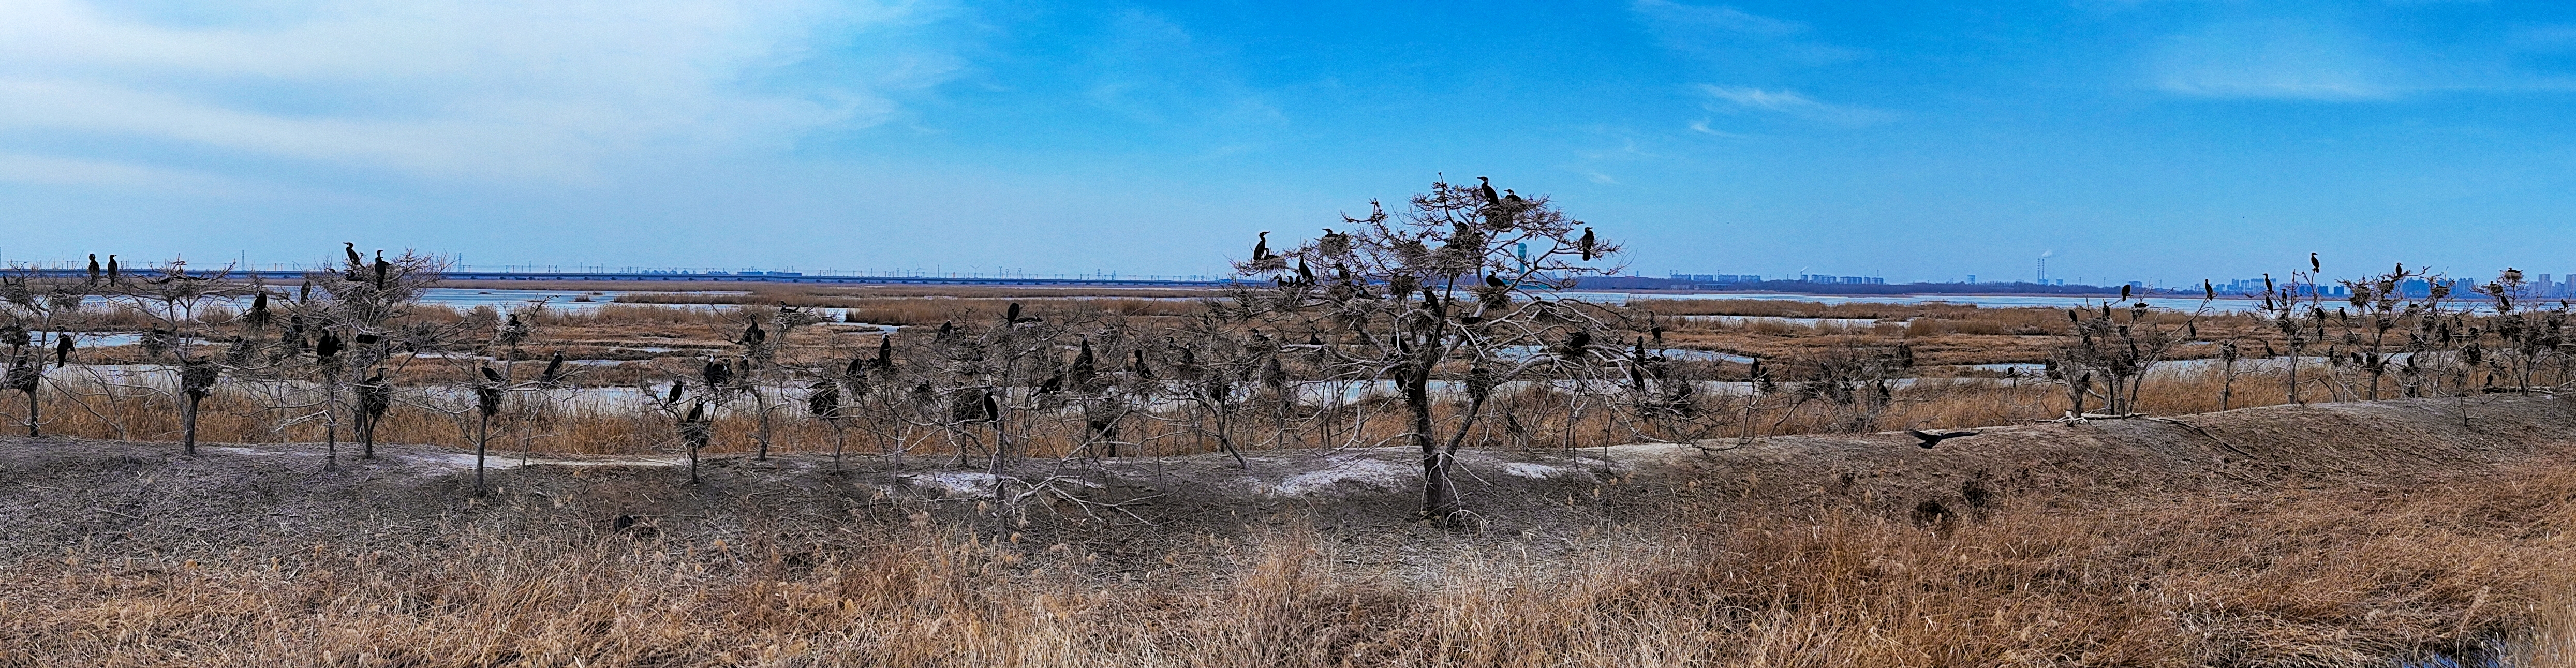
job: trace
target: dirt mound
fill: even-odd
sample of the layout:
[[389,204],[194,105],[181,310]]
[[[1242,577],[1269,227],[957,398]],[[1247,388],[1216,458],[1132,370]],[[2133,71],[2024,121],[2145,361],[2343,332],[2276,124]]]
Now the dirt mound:
[[[12,527],[0,559],[44,555],[75,545],[111,552],[181,554],[293,549],[322,542],[391,550],[433,547],[469,526],[543,535],[651,531],[708,540],[783,540],[825,543],[855,524],[943,519],[1003,535],[1026,533],[1089,545],[1105,554],[1146,558],[1165,542],[1299,522],[1393,547],[1408,537],[1458,535],[1414,522],[1420,472],[1412,454],[1399,448],[1256,453],[1243,468],[1224,456],[1027,463],[1001,473],[916,459],[899,469],[882,460],[853,458],[845,471],[812,456],[710,458],[697,485],[675,459],[494,456],[491,494],[474,494],[470,456],[439,448],[389,446],[373,461],[347,457],[330,469],[312,444],[215,446],[189,458],[168,444],[41,438],[0,438],[0,525]],[[2576,404],[2548,397],[2499,397],[2258,408],[2204,415],[1996,427],[1928,449],[1899,433],[1631,445],[1570,451],[1470,451],[1461,459],[1463,490],[1483,529],[1454,539],[1555,537],[1615,522],[1649,521],[1678,509],[1745,517],[1848,509],[1935,522],[2014,498],[2073,504],[2110,496],[2234,494],[2272,489],[2419,485],[2565,449],[2576,426]]]

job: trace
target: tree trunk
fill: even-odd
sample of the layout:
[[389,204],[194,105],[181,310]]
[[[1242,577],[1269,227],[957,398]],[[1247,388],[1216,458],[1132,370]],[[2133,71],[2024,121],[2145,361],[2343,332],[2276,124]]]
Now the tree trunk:
[[186,398],[183,408],[183,446],[185,454],[192,455],[197,454],[197,430],[200,398],[190,393]]
[[[485,475],[485,461],[488,443],[490,413],[482,413],[479,418],[476,441],[475,486],[478,492],[485,489],[486,480]],[[693,477],[694,475],[694,458],[693,460]]]
[[1439,447],[1438,441],[1433,435],[1432,408],[1427,390],[1427,382],[1431,373],[1430,362],[1438,360],[1436,353],[1427,352],[1404,371],[1403,382],[1404,401],[1410,417],[1410,438],[1419,449],[1424,474],[1422,516],[1444,524],[1459,508],[1455,485],[1450,475],[1451,457]]

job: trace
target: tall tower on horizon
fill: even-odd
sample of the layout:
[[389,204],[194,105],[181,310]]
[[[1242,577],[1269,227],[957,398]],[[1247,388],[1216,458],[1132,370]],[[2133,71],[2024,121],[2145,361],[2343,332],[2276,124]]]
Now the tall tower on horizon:
[[2043,285],[2047,284],[2045,264],[2045,255],[2036,259],[2035,283]]

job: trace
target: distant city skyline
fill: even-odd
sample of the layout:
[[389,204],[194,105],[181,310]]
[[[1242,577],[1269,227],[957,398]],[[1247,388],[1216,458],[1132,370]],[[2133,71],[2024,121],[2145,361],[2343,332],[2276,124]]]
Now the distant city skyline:
[[2047,256],[2050,278],[2185,283],[2327,258],[2330,274],[2360,276],[2399,261],[2468,277],[2576,252],[2576,10],[2562,3],[1795,3],[1789,2],[1349,3],[759,2],[190,3],[161,0],[22,0],[0,8],[0,257],[45,260],[112,252],[128,257],[324,258],[340,243],[461,253],[492,264],[857,268],[1003,267],[1042,273],[1216,274],[1247,253],[1256,231],[1309,236],[1377,200],[1398,203],[1442,174],[1545,195],[1629,247],[1628,272],[1867,275],[1899,282],[2026,277]]

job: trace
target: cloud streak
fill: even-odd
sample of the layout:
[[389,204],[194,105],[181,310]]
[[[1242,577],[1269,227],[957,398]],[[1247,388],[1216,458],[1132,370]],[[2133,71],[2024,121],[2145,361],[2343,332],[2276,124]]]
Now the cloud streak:
[[687,0],[432,3],[362,2],[326,5],[283,17],[237,17],[185,25],[110,11],[81,0],[24,0],[0,5],[0,98],[0,143],[12,135],[78,136],[106,143],[141,140],[246,158],[381,169],[431,177],[580,178],[592,167],[638,150],[721,151],[744,145],[781,144],[815,128],[880,124],[901,111],[891,95],[947,81],[959,66],[937,54],[903,53],[868,73],[790,92],[762,86],[764,77],[810,57],[826,29],[877,30],[893,35],[926,10],[910,5],[840,7],[800,2],[723,3]]
[[[1759,112],[1776,114],[1835,125],[1854,127],[1879,124],[1895,120],[1896,113],[1865,107],[1831,104],[1819,101],[1795,91],[1699,84],[1697,89],[1710,99],[1709,109],[1713,111]],[[1707,132],[1703,123],[1693,129]]]

